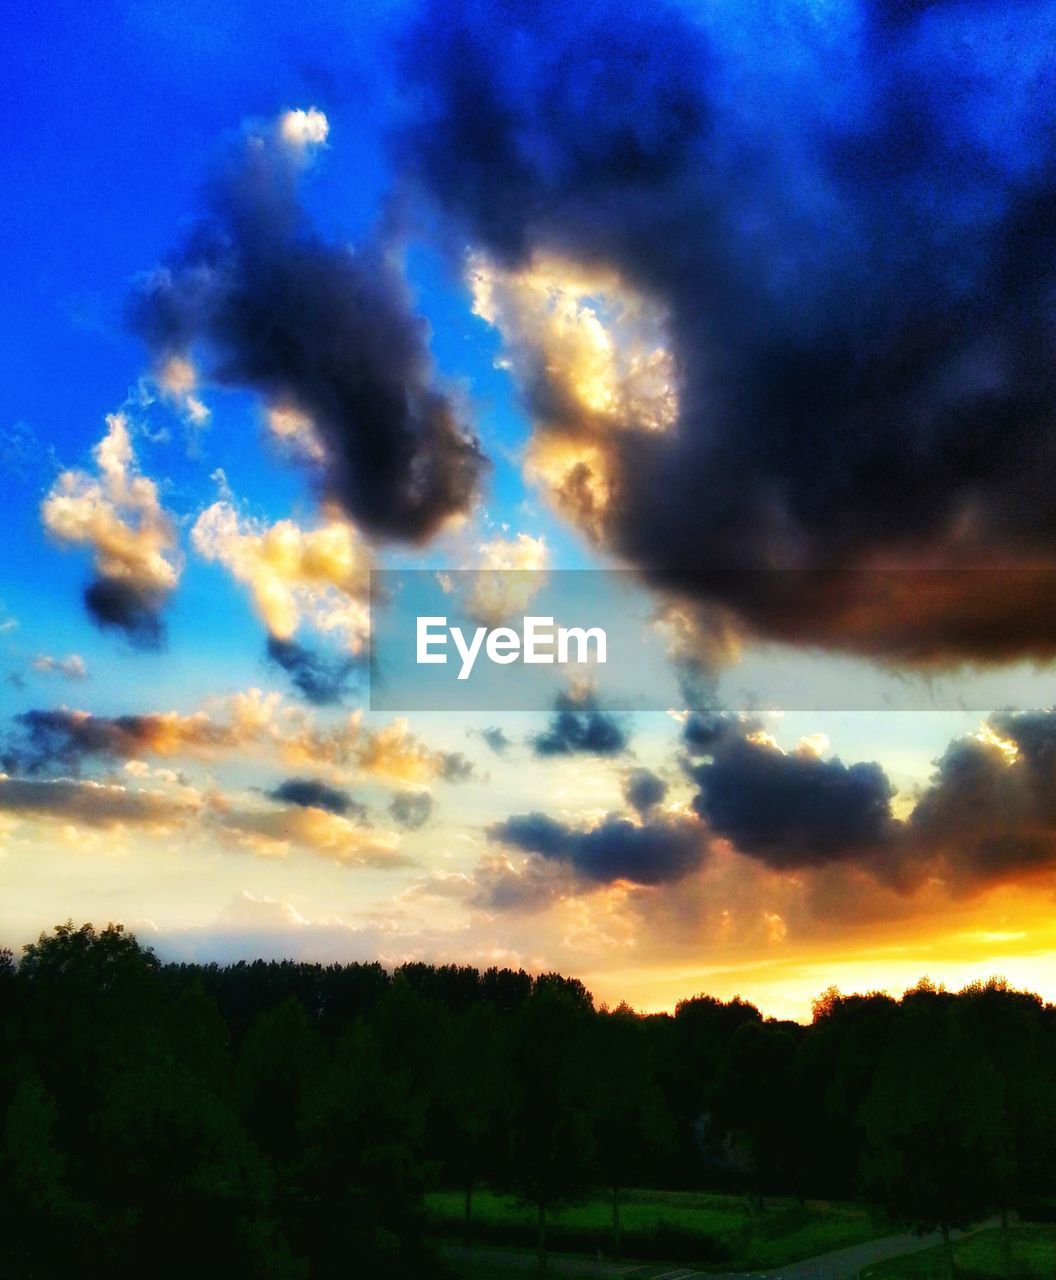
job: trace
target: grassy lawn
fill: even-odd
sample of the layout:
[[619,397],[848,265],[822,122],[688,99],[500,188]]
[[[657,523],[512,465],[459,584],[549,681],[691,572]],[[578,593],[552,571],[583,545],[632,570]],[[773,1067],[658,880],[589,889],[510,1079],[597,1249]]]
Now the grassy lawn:
[[[1050,1280],[1056,1275],[1056,1224],[1018,1224],[1010,1228],[1011,1252],[1011,1274],[1014,1280],[1020,1277],[1039,1277]],[[954,1243],[955,1266],[967,1275],[1004,1278],[1000,1232],[995,1227]],[[944,1275],[942,1249],[935,1248],[891,1260],[863,1270],[860,1280],[937,1280]]]
[[[672,1259],[716,1267],[748,1270],[771,1267],[882,1236],[892,1229],[857,1206],[831,1203],[768,1200],[761,1213],[744,1197],[638,1190],[625,1193],[620,1203],[625,1257],[649,1259]],[[609,1255],[611,1239],[611,1201],[601,1194],[548,1216],[548,1236],[553,1249],[594,1254],[599,1247]],[[474,1241],[510,1247],[531,1247],[534,1240],[535,1211],[511,1197],[482,1191],[473,1196]],[[427,1209],[434,1231],[451,1239],[460,1239],[464,1203],[461,1193],[436,1191],[426,1197]]]

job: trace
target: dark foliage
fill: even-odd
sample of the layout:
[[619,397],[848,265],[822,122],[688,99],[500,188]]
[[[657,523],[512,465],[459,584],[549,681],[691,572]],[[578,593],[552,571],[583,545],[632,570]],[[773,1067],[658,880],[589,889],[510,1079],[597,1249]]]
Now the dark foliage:
[[[765,1019],[748,1003],[701,996],[680,1003],[673,1016],[598,1009],[582,983],[556,974],[410,963],[389,974],[378,964],[241,963],[229,966],[163,965],[122,928],[65,924],[26,948],[20,963],[0,951],[1,1274],[20,1280],[68,1276],[89,1256],[110,1269],[150,1257],[153,1275],[176,1278],[196,1271],[269,1280],[309,1280],[356,1273],[424,1277],[445,1273],[426,1231],[422,1195],[429,1186],[459,1187],[466,1198],[462,1237],[474,1240],[473,1194],[482,1184],[516,1193],[536,1209],[536,1246],[587,1247],[550,1224],[553,1210],[593,1188],[612,1197],[611,1254],[621,1251],[620,1192],[639,1185],[740,1189],[749,1193],[860,1197],[915,1226],[949,1231],[989,1212],[1007,1216],[1056,1192],[1056,1009],[994,980],[953,995],[923,983],[904,997],[822,995],[810,1026]],[[657,1256],[698,1256],[716,1242],[656,1239]]]

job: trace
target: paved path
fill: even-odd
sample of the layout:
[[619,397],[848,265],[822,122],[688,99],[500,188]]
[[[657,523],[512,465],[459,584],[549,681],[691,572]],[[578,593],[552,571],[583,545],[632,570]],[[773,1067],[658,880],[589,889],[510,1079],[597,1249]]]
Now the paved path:
[[[941,1245],[941,1234],[936,1232],[924,1235],[905,1233],[882,1238],[837,1250],[767,1271],[728,1273],[706,1272],[676,1267],[652,1267],[619,1273],[638,1280],[710,1280],[855,1280],[861,1270],[888,1259]],[[966,1232],[951,1232],[953,1240],[997,1224],[995,1220],[982,1223]]]
[[[702,1271],[670,1264],[655,1264],[598,1262],[590,1258],[551,1254],[549,1261],[549,1273],[556,1276],[601,1277],[612,1280],[622,1277],[626,1280],[855,1280],[862,1269],[891,1258],[933,1247],[942,1242],[938,1232],[924,1235],[907,1233],[885,1237],[834,1251],[767,1271],[729,1272]],[[487,1260],[507,1268],[512,1274],[538,1271],[535,1253],[472,1248],[450,1245],[443,1252],[452,1262]],[[964,1232],[951,1233],[954,1240],[998,1224],[994,1218]]]

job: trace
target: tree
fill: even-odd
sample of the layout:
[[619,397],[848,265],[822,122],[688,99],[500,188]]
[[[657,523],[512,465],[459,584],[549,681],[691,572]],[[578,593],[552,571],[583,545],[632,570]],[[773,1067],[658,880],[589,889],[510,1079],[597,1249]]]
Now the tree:
[[491,1005],[482,1003],[471,1008],[454,1021],[447,1043],[448,1050],[439,1086],[443,1117],[438,1136],[438,1150],[447,1176],[464,1191],[463,1239],[466,1244],[470,1243],[473,1193],[480,1179],[501,1168],[500,1147],[501,1119],[508,1109],[509,1084],[503,1069],[503,1024]]
[[360,1020],[343,1036],[331,1060],[307,1089],[299,1112],[302,1158],[297,1172],[293,1214],[298,1242],[311,1261],[313,1277],[323,1280],[348,1276],[351,1258],[358,1274],[429,1277],[439,1268],[425,1240],[421,1206],[423,1182],[422,1152],[426,1098],[414,1090],[410,1070],[392,1065],[375,1030]]
[[3,1158],[0,1164],[0,1256],[4,1261],[4,1273],[24,1277],[63,1277],[74,1273],[87,1248],[98,1247],[98,1226],[88,1205],[78,1198],[69,1187],[67,1161],[58,1144],[56,1104],[36,1074],[21,1077],[4,1120]]
[[615,1257],[622,1256],[620,1194],[634,1180],[653,1168],[673,1147],[673,1126],[655,1077],[652,1051],[642,1020],[625,1004],[612,1013],[601,1013],[594,1024],[590,1054],[595,1066],[592,1113],[594,1122],[594,1142],[599,1168],[612,1197],[612,1244]]
[[295,1160],[298,1148],[297,1114],[300,1098],[321,1063],[322,1045],[301,1004],[295,996],[289,996],[276,1007],[260,1014],[249,1029],[242,1044],[237,1067],[238,1089],[247,1126],[267,1155],[277,1162],[288,1163]]
[[512,1021],[509,1060],[512,1087],[509,1118],[509,1183],[525,1200],[535,1206],[537,1221],[537,1251],[540,1270],[547,1270],[547,1214],[557,1203],[578,1196],[587,1184],[591,1170],[592,1142],[589,1109],[592,1086],[588,1055],[589,1009],[579,992],[562,983],[539,981]]
[[1000,1142],[997,1075],[978,1044],[969,1037],[958,1014],[956,998],[924,985],[904,997],[899,1016],[891,1023],[891,1031],[864,1109],[866,1140],[863,1173],[866,1186],[883,1207],[920,1230],[940,1230],[944,1242],[947,1271],[954,1270],[950,1231],[968,1226],[994,1204]]
[[798,1115],[792,1094],[792,1066],[797,1046],[797,1031],[793,1024],[747,1020],[738,1027],[722,1053],[712,1095],[715,1120],[719,1127],[739,1136],[745,1144],[750,1157],[756,1197],[760,1205],[764,1191],[799,1188],[796,1132]]
[[994,1202],[1001,1215],[1003,1269],[1006,1276],[1011,1272],[1009,1211],[1035,1195],[1039,1186],[1044,1186],[1056,1161],[1056,1098],[1053,1087],[1053,1041],[1039,997],[1012,990],[1003,980],[995,979],[967,987],[959,996],[955,1010],[963,1035],[984,1054],[993,1072],[993,1094],[989,1101],[995,1119]]
[[245,1276],[249,1280],[301,1280],[304,1270],[293,1262],[272,1211],[272,1175],[233,1111],[187,1070],[173,1063],[160,1063],[128,1071],[115,1080],[106,1101],[92,1121],[97,1145],[97,1198],[108,1225],[108,1243],[116,1261],[129,1266],[137,1259],[150,1256],[152,1274],[163,1280],[178,1280],[202,1269],[202,1258],[207,1256],[212,1274]]

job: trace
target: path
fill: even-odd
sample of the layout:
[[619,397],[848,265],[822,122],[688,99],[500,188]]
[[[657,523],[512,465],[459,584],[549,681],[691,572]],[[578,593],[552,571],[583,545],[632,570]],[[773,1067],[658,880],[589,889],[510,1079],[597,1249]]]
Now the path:
[[[941,1234],[936,1232],[928,1234],[903,1233],[836,1250],[770,1270],[747,1272],[722,1272],[698,1270],[671,1264],[657,1264],[598,1262],[590,1258],[551,1254],[548,1273],[553,1276],[602,1277],[606,1280],[787,1280],[855,1280],[862,1269],[894,1257],[934,1247],[941,1243]],[[444,1255],[456,1264],[460,1261],[489,1261],[507,1269],[513,1274],[538,1272],[535,1253],[472,1248],[450,1245],[444,1248]],[[995,1225],[997,1220],[989,1220],[965,1232],[952,1232],[952,1238],[957,1239]]]

